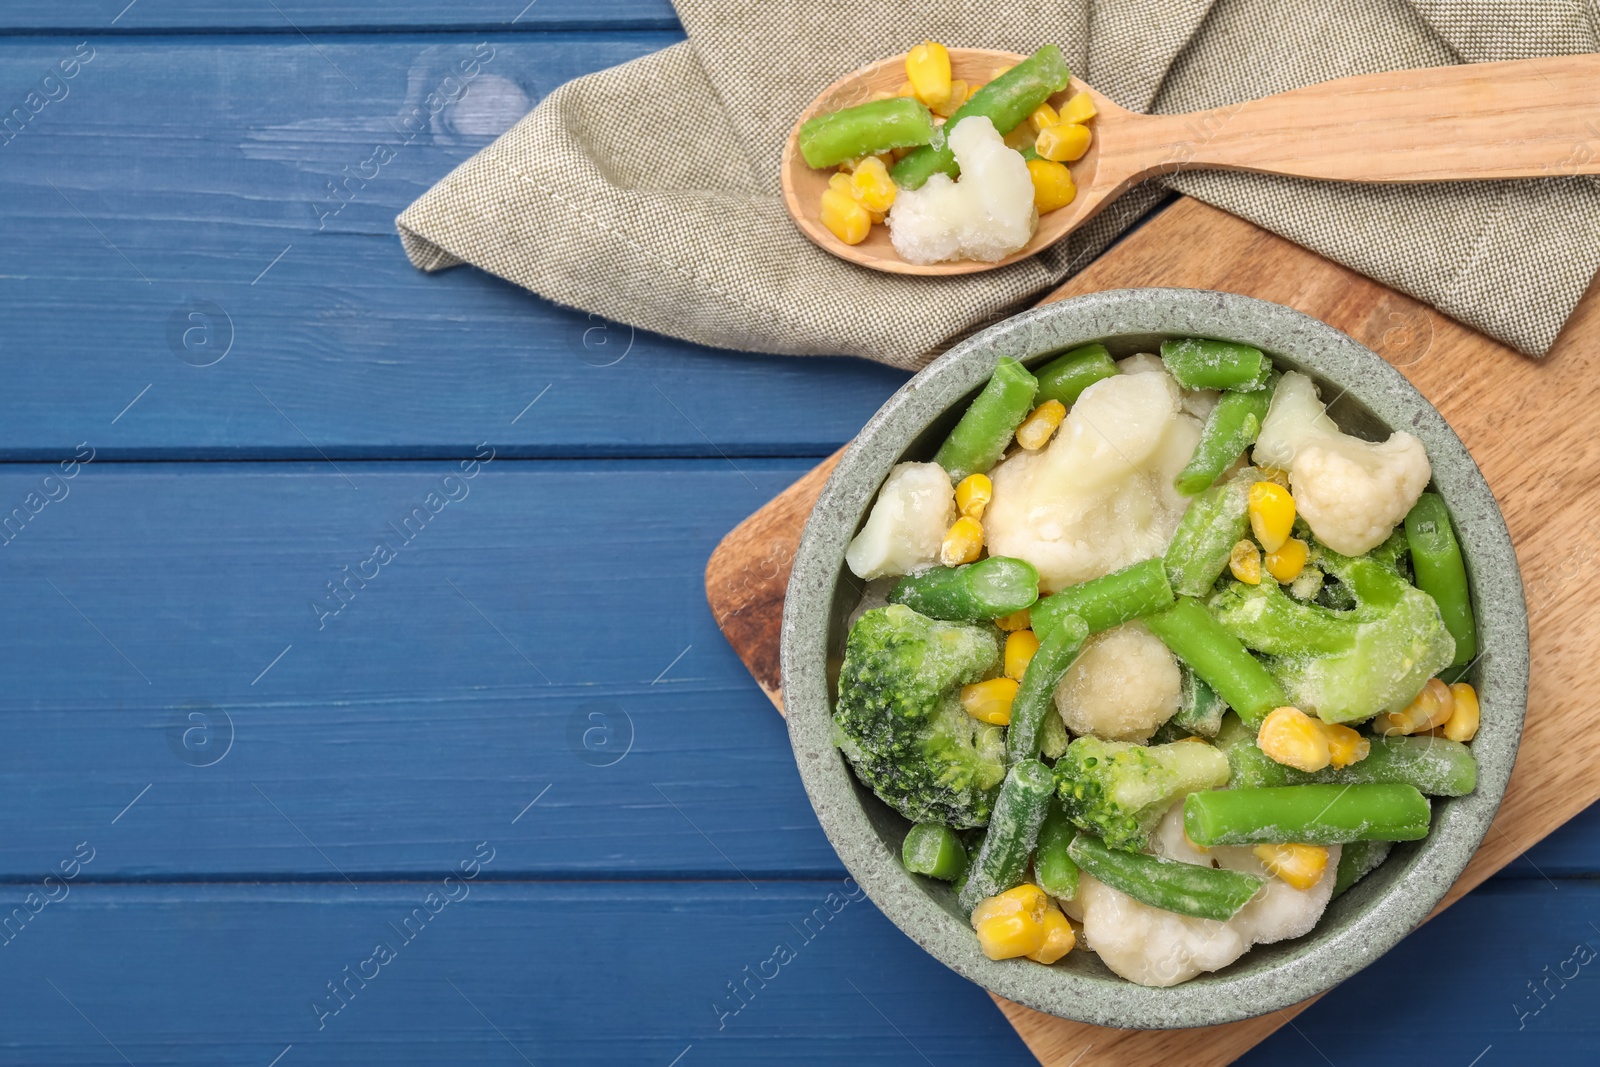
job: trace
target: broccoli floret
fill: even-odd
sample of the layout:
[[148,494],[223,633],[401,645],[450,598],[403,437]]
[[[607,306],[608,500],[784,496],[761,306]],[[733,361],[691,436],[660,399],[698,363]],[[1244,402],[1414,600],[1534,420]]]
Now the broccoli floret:
[[986,825],[1006,771],[1003,730],[968,716],[959,702],[959,687],[996,673],[1000,657],[997,633],[992,627],[936,621],[900,604],[868,611],[858,619],[848,635],[834,716],[835,740],[867,787],[908,819],[962,828]]
[[1448,666],[1454,657],[1454,643],[1432,598],[1409,584],[1400,571],[1400,556],[1382,545],[1369,556],[1346,557],[1321,547],[1318,564],[1337,579],[1355,605],[1345,611],[1296,601],[1268,580],[1255,587],[1234,581],[1210,599],[1209,606],[1222,625],[1247,646],[1270,657],[1268,666],[1297,706],[1331,723],[1352,723],[1406,707],[1434,674]]
[[1227,756],[1209,744],[1191,741],[1149,746],[1126,742],[1103,741],[1090,735],[1073,740],[1056,766],[1057,791],[1064,813],[1076,826],[1101,836],[1107,846],[1131,851],[1148,849],[1151,834],[1170,805],[1189,793],[1224,786],[1230,777]]

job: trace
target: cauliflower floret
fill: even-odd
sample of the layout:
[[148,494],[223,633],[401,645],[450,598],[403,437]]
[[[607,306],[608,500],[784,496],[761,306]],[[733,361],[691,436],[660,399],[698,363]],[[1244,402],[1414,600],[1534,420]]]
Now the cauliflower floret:
[[901,189],[887,219],[894,249],[909,263],[926,264],[964,258],[993,263],[1021,249],[1032,238],[1037,222],[1032,181],[1024,158],[1006,145],[989,118],[970,115],[949,131],[947,142],[961,170],[958,182],[941,173],[934,173],[919,190]]
[[1152,371],[1109,377],[1086,388],[1045,450],[1016,453],[992,470],[993,497],[982,521],[990,554],[1022,558],[1039,569],[1043,592],[1052,592],[1163,553],[1188,500],[1177,493],[1172,480],[1188,461],[1200,436],[1200,422],[1179,410],[1180,389],[1168,373]]
[[866,524],[846,549],[846,564],[857,577],[868,580],[910,573],[937,564],[943,537],[956,516],[954,493],[948,474],[937,463],[904,463],[894,466],[882,487]]
[[1123,374],[1153,373],[1157,372],[1166,373],[1166,366],[1157,354],[1146,352],[1142,352],[1116,361],[1117,370]]
[[1145,741],[1178,710],[1181,696],[1181,673],[1177,661],[1167,646],[1136,619],[1091,637],[1055,690],[1055,703],[1067,728],[1075,734],[1091,734],[1104,740]]
[[1202,865],[1211,864],[1260,876],[1267,880],[1255,897],[1226,922],[1184,916],[1146,905],[1080,872],[1078,893],[1072,901],[1062,903],[1065,913],[1083,924],[1084,946],[1094,951],[1114,973],[1139,984],[1164,987],[1179,984],[1202,972],[1218,970],[1238,959],[1252,947],[1302,936],[1314,928],[1330,901],[1338,864],[1340,846],[1330,846],[1327,870],[1321,880],[1309,890],[1299,890],[1268,874],[1249,847],[1219,847],[1200,854],[1182,837],[1182,801],[1170,808],[1152,839],[1154,851],[1165,858]]
[[1296,507],[1318,539],[1335,551],[1348,556],[1362,555],[1382,542],[1410,510],[1431,478],[1431,467],[1422,443],[1409,432],[1394,432],[1385,443],[1368,442],[1342,433],[1319,400],[1315,384],[1305,374],[1286,372],[1277,388],[1254,449],[1255,463],[1289,470]]

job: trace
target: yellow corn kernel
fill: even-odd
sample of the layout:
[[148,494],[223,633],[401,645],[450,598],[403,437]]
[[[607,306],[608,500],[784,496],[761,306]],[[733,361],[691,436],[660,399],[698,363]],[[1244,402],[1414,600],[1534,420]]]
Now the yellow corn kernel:
[[999,629],[1008,633],[1023,629],[1031,628],[1031,623],[1028,608],[993,621]]
[[941,546],[940,560],[944,566],[951,567],[975,561],[979,556],[983,547],[983,529],[977,520],[963,515],[955,521],[947,532]]
[[992,498],[993,487],[991,479],[985,474],[978,473],[967,476],[957,486],[955,492],[956,505],[961,515],[980,521],[985,509]]
[[1046,925],[1046,913],[1050,910],[1047,897],[1039,887],[1028,883],[980,902],[972,911],[971,921],[985,955],[994,960],[1020,957],[1040,952],[1046,944],[1050,932]]
[[1004,649],[1004,675],[1020,683],[1040,643],[1032,629],[1024,629],[1009,633],[1006,639]]
[[1026,954],[1028,958],[1044,964],[1052,964],[1070,952],[1076,945],[1076,935],[1070,923],[1060,910],[1052,907],[1046,909],[1042,923],[1045,933],[1044,943],[1038,950]]
[[966,82],[960,79],[955,79],[951,84],[948,97],[941,103],[929,106],[934,114],[942,118],[949,118],[969,99],[971,90]]
[[1254,542],[1247,538],[1239,540],[1230,552],[1229,569],[1236,579],[1249,585],[1259,585],[1262,577],[1261,554]]
[[897,186],[891,178],[882,160],[876,157],[868,157],[858,162],[850,177],[851,193],[858,202],[870,212],[886,211],[893,205],[897,192]]
[[1264,559],[1264,567],[1279,583],[1288,584],[1294,581],[1304,569],[1309,556],[1309,548],[1305,541],[1297,538],[1289,538],[1277,550],[1267,553]]
[[904,82],[899,86],[894,95],[898,97],[905,97],[916,98],[916,92],[912,83],[909,80]]
[[1451,740],[1464,743],[1472,741],[1479,727],[1480,709],[1478,698],[1474,688],[1467,682],[1457,682],[1449,686],[1453,699],[1453,710],[1440,729],[1443,735]]
[[1326,738],[1329,746],[1330,766],[1337,769],[1359,762],[1370,754],[1371,741],[1355,730],[1347,726],[1322,722],[1320,719],[1314,719]]
[[1448,721],[1454,710],[1454,696],[1452,690],[1441,679],[1432,678],[1414,700],[1401,711],[1379,715],[1373,721],[1375,730],[1384,737],[1394,734],[1410,735],[1424,732],[1443,725]]
[[905,67],[908,79],[918,100],[931,108],[944,103],[951,96],[952,82],[950,58],[945,46],[931,41],[926,41],[910,50],[905,61]]
[[1287,489],[1271,481],[1257,481],[1252,485],[1248,500],[1248,510],[1252,531],[1266,552],[1277,552],[1289,540],[1296,513],[1294,499]]
[[852,191],[850,175],[841,164],[841,170],[829,176],[829,188],[854,198]]
[[1027,164],[1034,191],[1034,203],[1037,211],[1042,214],[1052,211],[1071,203],[1076,197],[1076,186],[1069,169],[1064,164],[1042,159],[1029,159]]
[[1272,874],[1298,890],[1309,890],[1320,882],[1327,868],[1328,852],[1324,846],[1292,844],[1264,844],[1255,846],[1253,853]]
[[1263,753],[1278,763],[1307,772],[1316,772],[1329,766],[1331,757],[1329,741],[1316,720],[1292,706],[1283,706],[1275,709],[1266,717],[1258,731],[1257,744]]
[[881,224],[885,222],[887,217],[887,212],[868,211],[872,224]]
[[1050,906],[1047,894],[1039,886],[1029,883],[1025,883],[984,900],[975,906],[970,916],[971,923],[975,926],[994,917],[1022,913],[1037,921],[1042,921],[1044,911]]
[[1061,124],[1061,119],[1055,109],[1047,101],[1040,104],[1029,116],[1028,121],[1032,123],[1036,132]]
[[1015,434],[1017,443],[1026,450],[1033,451],[1043,448],[1060,425],[1066,414],[1065,406],[1058,400],[1051,399],[1035,408],[1017,429]]
[[1010,723],[1012,704],[1019,687],[1015,679],[1008,676],[970,684],[962,687],[960,697],[964,709],[971,718],[993,725],[1004,726]]
[[1059,110],[1059,121],[1063,123],[1083,124],[1095,117],[1098,113],[1092,98],[1088,92],[1079,92],[1070,98]]
[[995,67],[991,75],[991,80],[997,79],[1014,68],[1015,64]]
[[830,186],[822,195],[820,217],[824,226],[840,240],[848,245],[858,244],[866,238],[872,226],[872,221],[868,211],[850,195]]
[[1093,136],[1087,126],[1074,123],[1062,123],[1039,131],[1035,143],[1035,149],[1042,158],[1059,162],[1070,162],[1080,159],[1087,151]]
[[874,102],[893,98],[898,94],[885,90],[880,90],[873,93],[869,98],[869,102]]

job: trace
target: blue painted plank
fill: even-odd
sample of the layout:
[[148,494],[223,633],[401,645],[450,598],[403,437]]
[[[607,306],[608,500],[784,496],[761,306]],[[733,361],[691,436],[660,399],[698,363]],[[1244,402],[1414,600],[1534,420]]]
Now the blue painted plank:
[[456,463],[304,464],[88,464],[67,481],[31,465],[0,465],[0,522],[11,540],[0,548],[0,593],[17,621],[0,648],[0,672],[7,680],[5,761],[0,761],[0,811],[7,813],[0,877],[29,878],[86,835],[104,843],[94,878],[373,877],[448,869],[463,833],[538,843],[499,868],[509,874],[557,877],[749,877],[842,875],[799,784],[783,724],[722,639],[703,596],[703,565],[723,532],[802,473],[806,461],[525,462],[496,458],[464,480]]
[[583,26],[614,28],[671,28],[678,24],[669,0],[607,0],[603,3],[583,3],[576,0],[459,0],[447,6],[413,0],[377,4],[343,0],[251,0],[88,0],[12,0],[0,8],[0,32],[79,32],[84,34],[229,31],[287,33],[396,28],[491,32]]
[[[0,303],[28,313],[10,316],[0,350],[8,387],[0,397],[0,459],[52,459],[90,436],[112,457],[294,458],[459,455],[491,433],[506,455],[824,455],[850,437],[907,375],[860,360],[761,357],[702,349],[565,310],[469,268],[428,277],[409,266],[392,231],[400,209],[559,83],[670,44],[677,34],[560,34],[490,43],[481,60],[471,38],[447,41],[401,34],[323,41],[316,50],[297,39],[272,37],[198,47],[162,39],[99,40],[62,100],[48,106],[0,150],[0,192],[8,206],[7,240],[0,243]],[[0,49],[0,99],[21,101],[46,67],[73,53],[73,43],[14,38]],[[456,101],[411,134],[405,117],[466,64],[478,73]],[[369,181],[359,174],[381,145],[395,154]],[[347,171],[357,176],[333,198],[327,186]]]

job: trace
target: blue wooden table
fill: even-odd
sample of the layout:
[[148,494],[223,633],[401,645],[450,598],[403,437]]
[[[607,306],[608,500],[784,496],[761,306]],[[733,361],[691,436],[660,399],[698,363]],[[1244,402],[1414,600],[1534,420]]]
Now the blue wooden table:
[[[0,312],[0,572],[6,607],[0,794],[0,1062],[9,1064],[616,1063],[1028,1063],[1031,1058],[984,993],[925,956],[847,882],[800,789],[782,724],[717,632],[700,587],[706,557],[727,530],[851,435],[905,376],[861,361],[751,357],[701,349],[558,308],[469,269],[424,277],[404,261],[391,220],[407,203],[564,80],[656,50],[682,37],[666,0],[460,0],[450,3],[275,0],[12,0],[0,9]],[[1261,1064],[1593,1062],[1600,1054],[1598,816],[1581,817],[1246,1057]]]

